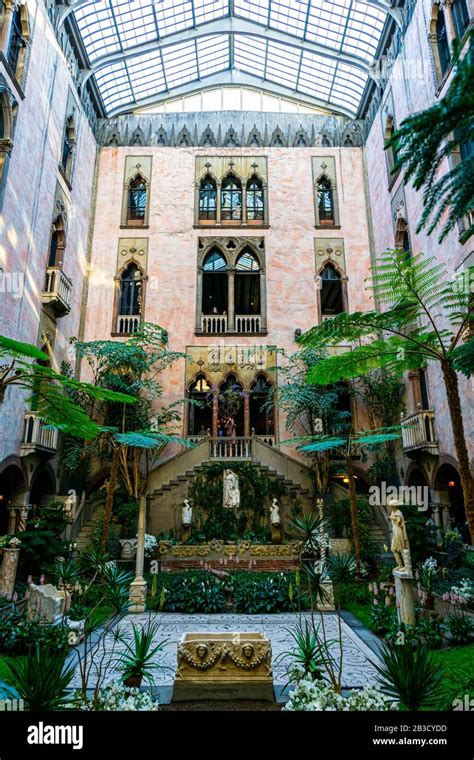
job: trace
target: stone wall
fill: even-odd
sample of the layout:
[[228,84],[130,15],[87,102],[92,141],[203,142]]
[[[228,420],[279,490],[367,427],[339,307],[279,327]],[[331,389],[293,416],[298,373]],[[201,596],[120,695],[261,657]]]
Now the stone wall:
[[[428,37],[429,21],[432,11],[432,0],[419,0],[405,35],[403,46],[384,92],[381,104],[368,135],[365,150],[375,253],[379,254],[388,247],[394,247],[396,240],[397,218],[406,218],[412,251],[416,253],[421,251],[445,264],[449,276],[474,263],[471,244],[462,245],[459,241],[459,229],[454,229],[442,243],[438,244],[436,231],[429,236],[425,230],[415,232],[423,210],[422,192],[416,192],[410,184],[403,186],[403,176],[389,178],[384,153],[384,142],[387,119],[392,117],[396,127],[407,116],[427,108],[443,95],[449,84],[450,72],[440,85],[436,76],[432,51]],[[434,364],[426,369],[430,406],[435,412],[435,425],[440,447],[440,461],[455,457],[451,426],[442,377],[438,365]],[[472,383],[460,375],[460,388],[467,440],[472,455],[474,447],[470,433],[473,429]],[[424,472],[431,486],[436,468],[436,462],[430,456],[422,459],[425,466]],[[412,390],[407,380],[406,404],[408,412],[415,411]],[[405,460],[404,467],[406,472],[409,459]],[[446,171],[448,167],[447,162],[441,170]]]
[[[59,368],[63,360],[71,360],[68,341],[70,336],[78,336],[83,293],[82,287],[86,266],[91,199],[96,153],[96,143],[87,119],[77,98],[66,59],[59,48],[43,3],[30,0],[31,46],[28,69],[24,81],[24,96],[19,102],[13,145],[0,215],[0,267],[22,287],[13,292],[4,287],[0,300],[0,333],[22,341],[43,346],[45,331],[53,350],[52,367]],[[42,299],[52,224],[58,213],[57,202],[60,198],[64,203],[68,220],[67,241],[64,259],[64,271],[73,282],[70,314],[57,319],[56,326],[51,311],[43,306]],[[2,433],[0,437],[0,465],[6,456],[18,454],[23,434],[25,403],[24,397],[18,389],[10,388],[2,411]],[[58,168],[61,154],[66,114],[74,110],[76,138],[72,185],[71,189]],[[28,472],[33,475],[34,465]]]

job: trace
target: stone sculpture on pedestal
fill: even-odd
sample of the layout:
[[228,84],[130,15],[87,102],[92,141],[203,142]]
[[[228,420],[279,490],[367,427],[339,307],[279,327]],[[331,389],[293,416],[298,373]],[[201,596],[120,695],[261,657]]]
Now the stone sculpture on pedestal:
[[278,503],[276,498],[274,498],[270,510],[270,517],[271,539],[273,544],[278,544],[282,543],[283,534],[282,530],[280,512]]
[[182,508],[182,534],[181,539],[182,543],[187,543],[191,537],[192,515],[192,511],[193,511],[188,499],[187,498],[184,500],[184,504]]
[[409,542],[403,514],[399,508],[404,503],[394,498],[387,500],[387,505],[391,509],[389,518],[392,525],[392,534],[391,549],[397,565],[393,572],[395,587],[398,621],[406,625],[415,625],[416,620],[413,591],[413,577]]
[[236,509],[240,506],[240,494],[238,477],[232,470],[228,469],[224,471],[223,486],[223,508]]

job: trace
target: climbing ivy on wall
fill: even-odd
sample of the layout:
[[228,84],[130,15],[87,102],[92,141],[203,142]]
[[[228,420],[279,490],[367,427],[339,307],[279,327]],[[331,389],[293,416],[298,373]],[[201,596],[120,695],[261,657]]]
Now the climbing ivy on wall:
[[[232,541],[242,539],[266,542],[269,538],[269,524],[268,520],[269,508],[274,498],[279,499],[288,492],[283,482],[264,473],[258,468],[249,463],[232,463],[231,467],[226,463],[216,462],[206,466],[202,473],[197,475],[190,486],[188,496],[193,505],[196,529],[193,540],[198,541],[217,539]],[[223,474],[225,469],[232,469],[239,479],[240,499],[240,508],[236,510],[224,509],[222,505],[223,501]]]

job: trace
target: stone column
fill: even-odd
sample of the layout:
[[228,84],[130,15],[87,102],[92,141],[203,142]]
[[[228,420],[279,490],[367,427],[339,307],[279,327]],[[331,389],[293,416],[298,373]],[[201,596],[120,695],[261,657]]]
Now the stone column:
[[202,330],[202,320],[203,308],[202,304],[203,286],[203,270],[201,266],[198,266],[197,272],[196,291],[196,331],[199,332]]
[[235,270],[232,268],[228,268],[228,313],[227,330],[231,332],[235,331]]
[[433,513],[433,517],[436,527],[436,541],[438,546],[441,546],[442,542],[443,533],[442,528],[442,523],[440,511],[440,507],[437,503],[432,506]]
[[7,57],[12,27],[15,4],[14,0],[4,0],[4,8],[3,23],[0,32],[0,51]]
[[219,181],[217,184],[216,205],[216,224],[221,224],[221,184]]
[[245,224],[247,223],[247,189],[246,184],[245,182],[242,186],[242,204],[241,215],[242,223]]
[[8,506],[9,514],[8,528],[7,530],[8,534],[12,534],[16,533],[17,525],[17,507],[13,506]]
[[406,625],[415,625],[416,619],[413,591],[413,574],[397,570],[393,570],[395,585],[396,600],[398,621]]
[[263,190],[264,212],[264,217],[263,221],[265,225],[269,225],[269,216],[268,193],[268,187],[267,183],[263,183]]
[[444,14],[448,42],[451,56],[453,52],[453,42],[456,37],[456,31],[454,23],[452,8],[453,4],[453,0],[442,0],[441,4],[442,10]]
[[244,437],[250,437],[251,432],[250,427],[250,399],[247,394],[244,398]]
[[147,497],[143,495],[140,497],[137,538],[135,580],[130,584],[129,599],[130,604],[128,610],[131,613],[143,613],[146,609],[146,594],[147,584],[143,577],[144,567],[144,549],[147,503]]
[[22,508],[21,506],[19,517],[18,532],[22,532],[26,530],[27,519],[28,517],[29,507],[27,506],[23,506]]
[[263,266],[260,271],[260,300],[261,322],[261,330],[266,332],[267,326],[267,308],[266,285],[266,274],[265,269]]
[[218,435],[218,399],[217,395],[214,395],[212,403],[212,437],[216,438]]
[[0,571],[0,595],[9,595],[13,594],[15,585],[20,549],[19,547],[12,548],[8,547],[3,549],[3,559]]

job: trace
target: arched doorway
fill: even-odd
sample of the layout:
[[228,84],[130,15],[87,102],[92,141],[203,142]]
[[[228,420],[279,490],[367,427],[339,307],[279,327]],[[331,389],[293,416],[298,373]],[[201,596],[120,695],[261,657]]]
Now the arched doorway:
[[462,487],[458,471],[454,466],[448,463],[444,463],[438,469],[435,480],[435,491],[444,493],[447,498],[452,526],[460,531],[466,543],[469,538],[469,532],[466,528],[466,517]]
[[189,386],[188,396],[191,402],[188,408],[188,436],[199,436],[206,435],[208,430],[212,430],[212,409],[211,396],[212,390],[204,375],[200,374],[193,383]]
[[258,375],[250,390],[249,408],[250,410],[250,429],[255,431],[256,436],[268,437],[273,437],[275,433],[274,411],[274,407],[271,401],[272,386],[264,375]]
[[30,493],[29,501],[32,506],[32,512],[31,516],[36,516],[40,511],[42,506],[46,503],[53,500],[56,490],[52,475],[46,470],[42,470],[34,477]]
[[17,465],[10,465],[4,469],[0,476],[0,535],[4,535],[8,532],[9,522],[9,506],[20,506],[20,501],[17,494],[24,489],[24,479],[23,474]]
[[244,398],[242,385],[237,380],[236,376],[231,373],[219,387],[218,406],[218,435],[228,437],[240,437],[244,436]]

